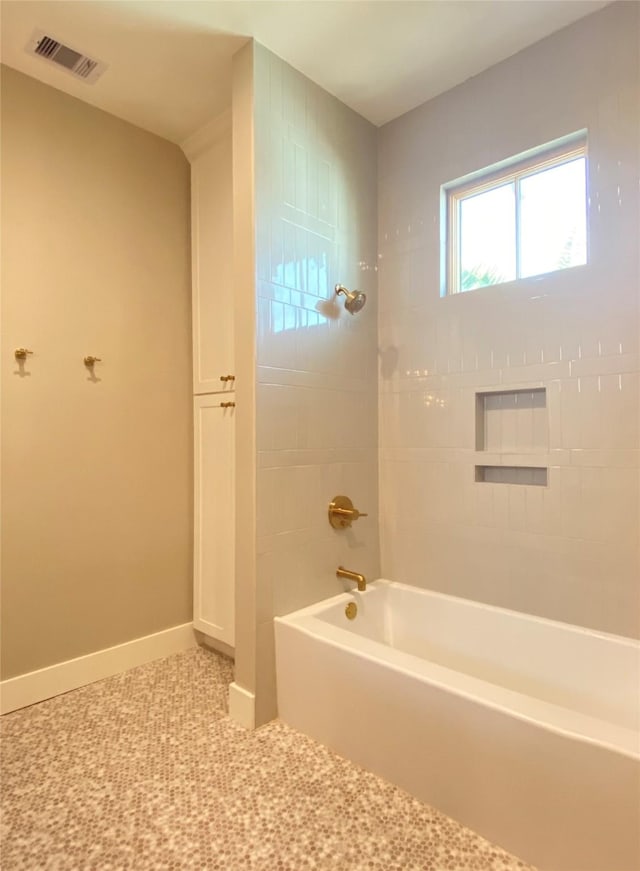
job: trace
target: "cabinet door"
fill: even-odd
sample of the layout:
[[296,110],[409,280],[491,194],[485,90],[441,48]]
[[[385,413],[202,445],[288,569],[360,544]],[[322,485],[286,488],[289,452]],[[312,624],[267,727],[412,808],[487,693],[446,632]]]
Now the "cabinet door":
[[235,477],[234,408],[222,408],[221,403],[225,398],[218,395],[207,395],[194,397],[194,487],[195,495],[194,518],[194,628],[233,647],[235,622]]
[[191,171],[192,211],[192,307],[193,329],[193,392],[197,394],[233,391],[233,380],[224,381],[220,379],[234,373],[234,342],[232,258],[233,242],[232,164],[231,131],[227,131],[192,160]]

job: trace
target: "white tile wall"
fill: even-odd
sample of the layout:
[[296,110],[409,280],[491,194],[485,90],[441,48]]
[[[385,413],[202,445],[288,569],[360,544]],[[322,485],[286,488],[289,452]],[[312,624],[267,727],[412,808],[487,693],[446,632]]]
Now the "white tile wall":
[[[638,221],[639,131],[639,5],[618,2],[574,24],[382,128],[379,141],[380,480],[382,571],[386,577],[618,633],[640,635],[639,496],[640,431]],[[440,298],[440,184],[583,127],[589,129],[589,265],[513,284]],[[475,446],[475,391],[546,387],[548,432],[536,428],[535,442],[550,469],[547,488],[474,482]],[[503,415],[501,437],[519,451],[524,439]]]
[[[375,579],[379,574],[377,456],[377,266],[376,131],[371,125],[264,48],[256,44],[254,58],[256,155],[257,365],[256,431],[258,456],[257,499],[258,565],[257,569],[258,647],[257,690],[261,720],[275,714],[273,643],[273,617],[345,590],[334,574],[341,563]],[[360,510],[370,513],[348,532],[332,530],[327,519],[328,502],[339,493],[349,495]],[[352,317],[333,299],[336,282],[368,293],[367,307]]]

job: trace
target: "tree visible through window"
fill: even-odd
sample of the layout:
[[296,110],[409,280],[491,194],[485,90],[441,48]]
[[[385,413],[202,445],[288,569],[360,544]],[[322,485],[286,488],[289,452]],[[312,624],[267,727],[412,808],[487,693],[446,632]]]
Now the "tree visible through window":
[[505,168],[474,174],[472,180],[445,186],[448,216],[447,251],[447,289],[449,293],[461,292],[547,273],[587,263],[586,182],[586,142],[583,138],[560,148],[556,145],[526,160],[517,158]]

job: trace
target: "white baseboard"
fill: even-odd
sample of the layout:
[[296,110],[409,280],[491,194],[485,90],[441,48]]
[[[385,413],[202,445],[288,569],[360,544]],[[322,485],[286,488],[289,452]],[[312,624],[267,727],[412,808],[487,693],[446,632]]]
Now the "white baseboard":
[[229,714],[232,719],[244,727],[253,730],[255,727],[255,694],[248,691],[235,682],[231,682],[229,689]]
[[146,663],[197,646],[192,623],[186,623],[144,637],[2,681],[0,685],[0,713],[4,714],[69,691]]

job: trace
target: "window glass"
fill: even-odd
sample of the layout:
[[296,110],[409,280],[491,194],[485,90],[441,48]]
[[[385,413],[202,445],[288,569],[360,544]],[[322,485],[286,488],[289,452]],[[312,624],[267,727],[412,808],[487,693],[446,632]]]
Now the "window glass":
[[514,280],[516,276],[516,261],[515,184],[511,182],[460,200],[459,225],[460,251],[460,291],[468,290]]
[[522,178],[520,182],[520,274],[523,278],[586,263],[586,205],[585,158],[581,157],[567,163],[556,166]]

